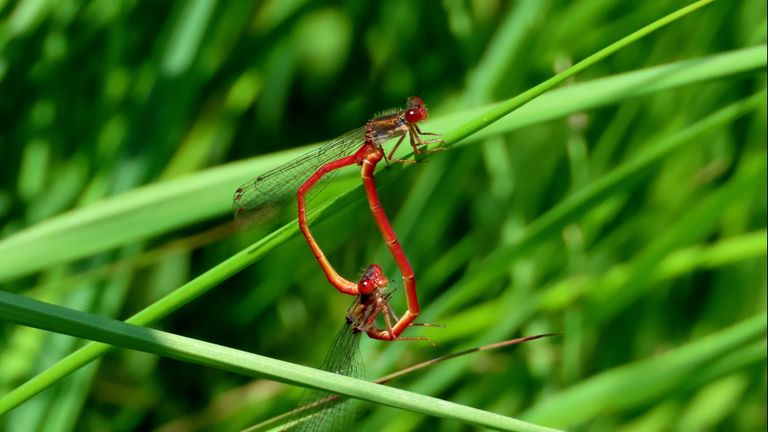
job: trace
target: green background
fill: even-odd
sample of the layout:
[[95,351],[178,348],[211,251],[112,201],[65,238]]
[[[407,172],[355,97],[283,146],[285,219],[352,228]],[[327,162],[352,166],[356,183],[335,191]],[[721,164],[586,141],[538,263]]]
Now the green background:
[[[407,335],[430,337],[436,343],[362,341],[368,379],[464,348],[534,333],[557,332],[562,335],[509,349],[479,353],[417,372],[390,385],[544,425],[575,430],[764,430],[766,426],[766,112],[765,89],[766,8],[762,1],[717,1],[627,47],[568,81],[559,90],[421,163],[379,172],[381,199],[416,273],[423,314],[418,319],[447,327],[409,329]],[[313,147],[278,152],[326,140],[359,126],[379,110],[402,105],[409,94],[424,97],[432,119],[421,129],[448,134],[497,102],[511,98],[626,35],[682,7],[688,2],[536,1],[321,2],[287,1],[91,2],[27,0],[0,4],[0,286],[5,291],[118,319],[127,318],[276,229],[279,218],[235,234],[229,225],[231,196],[237,185]],[[294,407],[302,389],[118,348],[0,418],[5,431],[126,430],[238,430]],[[351,301],[328,286],[304,241],[296,236],[151,327],[292,362],[318,367]],[[380,263],[396,288],[392,304],[398,312],[406,310],[398,274],[358,189],[348,206],[335,205],[311,226],[335,268],[352,280],[371,262]],[[1,322],[0,398],[83,344],[82,340]],[[364,430],[467,430],[457,422],[362,404]],[[331,198],[359,183],[353,168],[328,185],[323,195]]]

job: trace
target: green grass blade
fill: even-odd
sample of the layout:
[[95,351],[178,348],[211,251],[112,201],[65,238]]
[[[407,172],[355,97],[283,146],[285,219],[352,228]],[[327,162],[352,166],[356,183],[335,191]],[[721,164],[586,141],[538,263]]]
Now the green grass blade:
[[676,11],[640,29],[602,49],[553,77],[543,82],[489,111],[477,118],[465,123],[444,135],[443,139],[450,144],[460,141],[493,123],[539,96],[593,65],[601,61],[625,47],[655,31],[714,1],[715,0],[700,0]]
[[501,430],[525,432],[544,432],[552,429],[465,406],[320,370],[310,368],[198,340],[138,326],[41,302],[5,292],[0,292],[0,315],[7,321],[74,336],[103,342],[236,373],[322,389],[331,392],[421,413],[455,420],[476,426]]
[[[0,283],[59,263],[79,258],[226,214],[230,211],[230,197],[237,186],[255,174],[277,166],[317,146],[312,145],[229,164],[177,179],[145,186],[88,207],[71,211],[19,232],[0,241]],[[478,138],[527,126],[642,95],[766,67],[765,45],[697,59],[693,59],[604,78],[559,89],[543,96],[472,137]],[[486,106],[432,120],[430,126],[438,130],[474,117],[474,122],[482,121]],[[504,103],[504,112],[508,112],[509,102]],[[503,105],[495,105],[494,113]]]
[[[659,397],[684,383],[688,375],[741,347],[765,337],[767,317],[765,313],[761,313],[732,326],[654,358],[610,370],[583,382],[542,402],[523,415],[528,421],[559,425],[571,425],[588,420],[598,415],[608,407],[615,409],[642,401]],[[602,411],[597,413],[596,408]]]
[[467,301],[466,296],[479,294],[467,287],[474,284],[486,284],[506,274],[507,264],[524,255],[543,240],[558,235],[565,226],[576,221],[597,205],[617,193],[623,191],[634,182],[641,178],[644,173],[656,166],[672,153],[681,150],[684,146],[696,143],[694,139],[717,127],[730,123],[741,116],[758,109],[764,104],[766,93],[761,92],[725,107],[677,133],[667,137],[649,148],[646,152],[635,157],[574,194],[531,223],[516,241],[495,251],[482,262],[476,265],[472,273],[453,286],[452,293],[432,303],[429,313],[439,315]]

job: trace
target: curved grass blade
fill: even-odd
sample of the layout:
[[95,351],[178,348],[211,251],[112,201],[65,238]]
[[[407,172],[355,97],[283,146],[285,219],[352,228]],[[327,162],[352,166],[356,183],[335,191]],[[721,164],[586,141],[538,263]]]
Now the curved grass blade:
[[[476,426],[502,430],[529,432],[554,431],[549,428],[525,422],[490,412],[427,396],[285,362],[232,348],[135,325],[26,298],[22,296],[0,291],[0,317],[9,322],[92,340],[110,343],[124,347],[240,374],[265,378],[292,384],[303,385],[398,408],[412,410],[423,414],[452,419]],[[105,346],[101,342],[95,346]]]
[[[376,379],[372,382],[379,384],[384,384],[415,372],[445,361],[475,353],[482,351],[498,349],[546,337],[558,335],[557,333],[549,333],[517,338],[495,343],[472,348],[441,356],[422,362]],[[242,432],[255,432],[267,430],[279,424],[288,417],[290,422],[303,415],[306,409],[323,409],[318,407],[308,407],[307,404],[318,404],[322,407],[326,407],[330,404],[339,402],[337,397],[329,394],[327,397],[306,402],[301,402],[296,409],[265,421],[243,430]],[[343,328],[340,332],[344,332]]]

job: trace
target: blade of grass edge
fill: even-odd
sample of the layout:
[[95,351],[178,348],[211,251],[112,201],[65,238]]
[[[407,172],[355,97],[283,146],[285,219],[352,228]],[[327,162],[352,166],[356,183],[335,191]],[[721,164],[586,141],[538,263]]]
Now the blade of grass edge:
[[501,104],[475,119],[467,122],[442,136],[446,142],[453,144],[469,136],[495,122],[511,112],[572,77],[578,73],[599,62],[618,51],[622,48],[692,12],[716,0],[700,0],[678,10],[638,30],[591,55],[560,73],[513,98]]
[[532,222],[515,242],[497,249],[480,262],[476,263],[472,271],[453,285],[452,291],[431,304],[428,314],[438,316],[451,310],[460,304],[471,300],[465,296],[474,291],[465,289],[466,284],[490,283],[504,273],[507,263],[524,254],[545,238],[558,235],[563,228],[598,203],[637,179],[645,172],[651,169],[667,156],[683,148],[685,144],[696,143],[693,139],[715,127],[732,122],[739,117],[755,110],[765,103],[766,91],[764,90],[735,102],[709,115],[651,146],[645,151],[607,173],[587,187],[580,190]]
[[686,379],[690,374],[742,346],[765,337],[767,316],[764,311],[751,317],[655,357],[611,369],[573,386],[537,404],[521,416],[527,420],[535,422],[546,422],[561,427],[575,424],[601,414],[606,414],[605,409],[609,406],[617,407],[643,397],[647,393],[656,394],[662,392],[658,389],[671,389]]
[[115,320],[42,302],[17,295],[0,291],[0,314],[6,321],[82,338],[111,343],[124,347],[241,374],[271,379],[282,382],[306,386],[390,406],[498,430],[529,432],[544,432],[552,429],[443,400],[295,364],[231,348]]

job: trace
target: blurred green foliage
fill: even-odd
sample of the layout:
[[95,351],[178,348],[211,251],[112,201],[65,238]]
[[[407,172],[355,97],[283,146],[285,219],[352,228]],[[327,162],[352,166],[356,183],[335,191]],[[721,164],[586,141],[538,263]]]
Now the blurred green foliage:
[[[633,3],[596,0],[313,2],[294,0],[207,2],[93,2],[24,0],[0,3],[0,260],[1,289],[123,320],[272,231],[270,225],[224,238],[216,228],[229,220],[230,193],[209,193],[204,203],[144,186],[185,179],[201,188],[219,172],[230,190],[255,174],[228,162],[262,154],[253,163],[271,167],[273,152],[330,138],[362,124],[378,110],[401,105],[410,94],[423,96],[437,125],[442,116],[512,97],[627,34],[687,4],[683,1]],[[425,321],[446,324],[446,329],[413,329],[411,334],[431,336],[438,344],[363,342],[369,379],[431,357],[524,334],[557,331],[563,335],[508,351],[481,353],[413,375],[392,385],[546,425],[581,430],[764,430],[766,426],[766,346],[764,318],[766,307],[766,109],[764,93],[758,110],[714,124],[621,182],[610,176],[683,136],[703,119],[767,87],[763,67],[635,98],[617,96],[622,102],[499,133],[437,155],[382,182],[382,199],[417,275]],[[293,407],[301,390],[125,350],[115,350],[0,418],[7,431],[128,430],[237,430]],[[304,242],[296,237],[249,268],[165,319],[157,326],[172,332],[299,363],[318,366],[349,301],[328,286]],[[766,42],[766,7],[763,1],[717,2],[628,47],[577,77],[570,85],[676,61],[709,57]],[[380,263],[393,281],[399,277],[361,199],[312,227],[332,263],[350,279],[371,262]],[[83,344],[74,338],[3,324],[0,358],[0,395],[5,394]],[[58,215],[78,215],[77,227],[87,227],[97,210],[117,219],[141,205],[154,199],[166,210],[161,217],[137,215],[135,236],[122,236],[135,227],[117,225],[89,237],[60,224],[76,237],[54,247],[51,238]],[[364,430],[463,430],[460,425],[366,404]],[[606,180],[611,188],[585,204],[565,227],[539,232],[560,204],[596,187]],[[127,192],[133,201],[109,207]],[[349,175],[328,188],[357,182]],[[2,268],[17,252],[21,262]],[[398,290],[393,306],[405,310]],[[21,255],[20,237],[31,255]],[[91,251],[66,255],[66,248]]]

